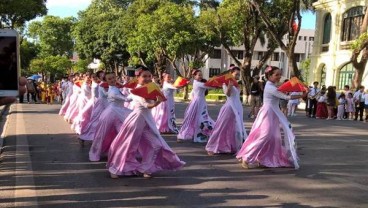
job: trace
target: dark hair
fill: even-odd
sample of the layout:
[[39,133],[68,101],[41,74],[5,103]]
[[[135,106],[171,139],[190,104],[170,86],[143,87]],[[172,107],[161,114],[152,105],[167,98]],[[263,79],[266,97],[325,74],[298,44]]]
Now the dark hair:
[[135,69],[135,76],[138,76],[136,77],[140,76],[143,71],[150,71],[148,68],[142,65],[137,65]]
[[317,84],[318,86],[319,82],[318,81],[314,81],[316,82],[313,82],[313,84]]
[[[205,83],[208,81],[205,79],[201,79],[200,82]],[[208,89],[206,89],[205,92],[205,96],[209,95],[208,94]]]
[[233,73],[235,71],[240,71],[240,68],[235,66],[234,66],[229,69],[230,73]]
[[350,86],[349,85],[345,85],[344,88],[350,89]]
[[269,77],[273,75],[276,70],[279,70],[279,68],[274,66],[268,66],[265,70],[265,76],[268,80],[269,78]]
[[191,73],[192,76],[194,77],[195,76],[200,72],[202,72],[198,69],[193,69]]
[[341,93],[338,98],[338,99],[343,98],[345,98],[345,94],[343,93]]
[[[101,71],[97,71],[96,74],[97,77],[100,78],[100,74],[104,74],[104,71],[100,70]],[[102,78],[104,81],[104,76]]]

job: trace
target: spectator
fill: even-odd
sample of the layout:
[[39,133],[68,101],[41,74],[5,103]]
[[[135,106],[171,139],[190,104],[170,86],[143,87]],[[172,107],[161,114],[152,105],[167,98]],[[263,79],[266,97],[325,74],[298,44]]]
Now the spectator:
[[30,103],[30,95],[32,99],[35,104],[37,102],[36,97],[36,91],[34,85],[34,80],[30,79],[28,80],[27,81],[26,87],[27,89],[27,102]]
[[259,81],[260,77],[257,75],[253,77],[253,80],[250,91],[250,102],[251,110],[248,116],[248,117],[253,118],[254,118],[257,116],[259,109],[261,105],[261,94],[263,90],[263,86]]
[[328,116],[327,120],[333,119],[334,117],[334,109],[336,105],[336,92],[333,86],[329,86],[327,90],[327,102]]
[[338,98],[337,116],[337,120],[342,120],[344,119],[345,107],[346,101],[344,92],[343,94],[342,92]]
[[365,100],[365,95],[364,91],[365,87],[360,85],[359,90],[357,90],[354,94],[353,99],[355,103],[355,119],[353,120],[357,120],[359,114],[360,120],[361,121],[363,121],[363,115]]
[[316,116],[317,98],[318,94],[319,96],[320,90],[318,88],[318,84],[319,84],[316,80],[313,84],[313,88],[310,88],[309,95],[308,93],[309,107],[309,115],[311,118],[315,118]]
[[350,119],[350,118],[352,119],[354,118],[355,108],[354,102],[353,99],[353,94],[350,92],[347,97],[346,100],[346,110],[345,110],[347,114],[347,117],[345,118]]

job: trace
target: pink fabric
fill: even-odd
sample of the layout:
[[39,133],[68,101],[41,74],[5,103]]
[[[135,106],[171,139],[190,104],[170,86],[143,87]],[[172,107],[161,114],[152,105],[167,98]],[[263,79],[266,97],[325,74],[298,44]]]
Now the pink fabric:
[[111,144],[113,140],[118,133],[124,121],[132,111],[122,106],[113,105],[115,104],[110,104],[102,113],[100,117],[98,125],[96,127],[96,132],[94,136],[93,142],[89,152],[89,157],[90,161],[99,161],[101,156],[107,154]]
[[291,167],[293,166],[288,158],[287,152],[282,145],[282,141],[280,129],[280,124],[278,116],[274,113],[272,109],[266,106],[263,106],[257,116],[250,133],[248,137],[240,150],[236,156],[249,164],[258,164],[268,167]]
[[221,108],[219,115],[214,127],[214,130],[209,139],[205,149],[210,152],[217,153],[236,153],[241,147],[241,142],[239,146],[236,140],[237,134],[236,128],[236,124],[235,115],[230,105],[228,105]]
[[108,102],[106,98],[104,97],[99,97],[96,102],[92,110],[90,121],[85,128],[82,129],[79,139],[85,140],[92,141],[94,137],[96,131],[96,127],[98,124],[100,116],[104,109],[108,106]]
[[73,123],[72,128],[76,133],[80,135],[81,133],[87,126],[90,121],[91,116],[94,104],[97,101],[94,99],[90,99],[84,106],[75,119]]
[[118,134],[112,143],[109,151],[108,158],[107,167],[110,173],[121,175],[132,175],[142,173],[146,173],[151,174],[163,170],[176,170],[182,167],[185,163],[178,158],[178,157],[171,149],[160,135],[153,121],[152,115],[149,109],[140,109],[136,107],[136,108],[125,120]]

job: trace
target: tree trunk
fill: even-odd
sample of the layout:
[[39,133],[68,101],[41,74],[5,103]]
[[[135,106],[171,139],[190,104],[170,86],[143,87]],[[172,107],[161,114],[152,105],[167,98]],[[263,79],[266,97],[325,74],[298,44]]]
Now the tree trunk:
[[289,75],[288,73],[287,76],[288,80],[289,78],[295,76],[303,81],[303,77],[302,79],[300,72],[298,68],[297,63],[295,59],[294,52],[287,52],[286,54],[288,58],[288,71]]
[[[355,69],[355,73],[354,77],[353,84],[352,88],[357,88],[361,86],[361,84],[363,76],[368,59],[368,48],[367,50],[368,45],[368,41],[364,41],[363,45],[361,50],[358,49],[354,51],[353,52],[351,60],[353,65]],[[360,61],[357,60],[361,52],[362,54],[362,56]],[[364,46],[365,44],[365,48]]]

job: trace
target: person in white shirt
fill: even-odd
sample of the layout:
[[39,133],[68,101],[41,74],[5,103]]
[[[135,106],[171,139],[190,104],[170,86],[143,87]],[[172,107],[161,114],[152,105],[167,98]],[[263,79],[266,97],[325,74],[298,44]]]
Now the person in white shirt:
[[365,122],[367,122],[368,120],[368,91],[366,91],[366,93],[364,95],[364,102],[365,116]]
[[356,108],[355,115],[355,119],[353,120],[357,120],[359,114],[360,120],[361,121],[363,121],[363,115],[365,100],[365,95],[364,91],[365,87],[364,86],[360,86],[358,91],[355,92],[353,98],[353,99],[355,103],[355,110]]
[[319,96],[320,90],[321,89],[318,89],[319,82],[315,81],[313,84],[313,88],[310,88],[309,95],[308,93],[309,107],[309,115],[311,118],[315,118],[316,117],[317,99],[318,94]]

